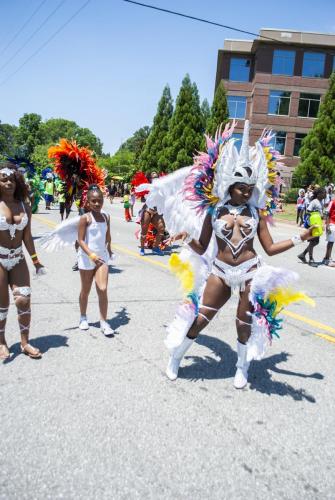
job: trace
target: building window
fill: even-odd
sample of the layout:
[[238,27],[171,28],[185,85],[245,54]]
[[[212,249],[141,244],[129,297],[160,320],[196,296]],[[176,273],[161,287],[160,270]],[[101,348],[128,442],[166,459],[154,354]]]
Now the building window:
[[280,115],[284,115],[288,116],[289,114],[290,101],[291,93],[286,91],[272,90],[270,92],[268,108],[268,114]]
[[307,134],[300,133],[296,133],[295,138],[294,144],[294,148],[293,155],[296,156],[300,156],[299,152],[302,144],[302,140],[306,137]]
[[319,94],[301,93],[299,100],[298,117],[305,117],[314,118],[317,116],[320,104],[320,100],[321,96]]
[[325,54],[322,53],[306,52],[304,54],[303,62],[302,77],[324,77]]
[[243,134],[241,133],[233,133],[232,136],[232,138],[236,139],[235,143],[235,147],[236,147],[238,151],[240,151],[242,140]]
[[274,131],[274,136],[271,141],[271,146],[281,154],[284,155],[285,151],[286,139],[286,132],[284,131]]
[[294,72],[295,56],[295,51],[287,50],[274,50],[273,55],[272,74],[277,75],[284,75],[293,76]]
[[227,96],[227,99],[229,111],[229,118],[238,118],[243,119],[245,118],[246,110],[246,97],[244,96]]
[[246,58],[236,58],[232,57],[230,61],[230,66],[229,79],[233,81],[247,82],[249,81],[250,69],[250,59]]

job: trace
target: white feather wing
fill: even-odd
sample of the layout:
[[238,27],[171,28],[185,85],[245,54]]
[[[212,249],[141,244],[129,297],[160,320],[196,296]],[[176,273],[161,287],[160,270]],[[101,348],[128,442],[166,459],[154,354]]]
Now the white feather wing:
[[42,248],[48,252],[58,251],[69,246],[73,246],[78,236],[78,228],[80,216],[73,217],[75,218],[68,219],[57,226],[55,230],[42,236],[40,240],[40,244]]
[[205,214],[197,215],[195,208],[195,203],[190,201],[184,200],[183,188],[186,177],[190,174],[192,167],[190,166],[178,170],[168,175],[155,180],[150,187],[150,192],[147,196],[146,202],[148,207],[152,208],[156,207],[159,214],[163,215],[167,230],[172,235],[182,231],[186,231],[194,238],[198,238],[200,233]]

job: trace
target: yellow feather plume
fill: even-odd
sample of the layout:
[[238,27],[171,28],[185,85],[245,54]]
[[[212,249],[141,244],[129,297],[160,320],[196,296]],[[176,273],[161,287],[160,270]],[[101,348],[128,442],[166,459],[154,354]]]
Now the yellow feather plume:
[[181,260],[178,254],[173,253],[169,260],[169,267],[172,273],[175,274],[180,281],[182,286],[182,288],[185,294],[191,293],[194,288],[195,281],[194,280],[194,273],[191,266],[189,262],[185,262]]
[[291,303],[298,301],[303,301],[310,305],[314,307],[316,302],[308,296],[304,292],[299,292],[291,288],[279,287],[269,294],[269,298],[271,302],[274,301],[277,303],[274,315],[277,315],[283,308]]

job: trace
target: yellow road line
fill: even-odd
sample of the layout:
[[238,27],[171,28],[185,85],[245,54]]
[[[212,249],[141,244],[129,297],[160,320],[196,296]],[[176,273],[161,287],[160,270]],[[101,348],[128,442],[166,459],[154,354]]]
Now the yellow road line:
[[335,328],[323,324],[319,322],[296,313],[291,311],[286,310],[281,312],[283,313],[283,314],[292,318],[306,323],[312,326],[328,332],[333,333],[335,334]]
[[46,225],[50,226],[50,227],[54,228],[58,225],[52,221],[50,221],[42,217],[35,214],[33,214],[33,219],[35,219],[40,221]]
[[141,256],[137,253],[122,246],[112,243],[112,248],[114,248],[118,250],[123,253],[127,254],[138,259],[139,260],[144,261],[162,268],[168,270],[169,270],[169,266],[165,264],[155,260],[149,257]]
[[[117,250],[124,253],[136,258],[142,261],[144,261],[162,268],[168,270],[170,270],[169,269],[168,265],[167,265],[149,257],[141,256],[137,253],[122,246],[112,243],[112,247]],[[58,224],[52,221],[47,220],[42,217],[35,214],[33,215],[34,219],[38,220],[47,225],[50,227],[55,228]]]
[[[303,316],[291,311],[285,310],[282,314],[319,329],[335,334],[335,328],[324,324],[307,317]],[[141,256],[137,253],[122,246],[112,243],[112,247],[123,253],[131,256],[137,259],[167,270],[169,270],[169,266],[165,264],[149,257]],[[38,220],[47,225],[53,228],[57,227],[57,224],[42,217],[35,214],[34,213],[33,218]],[[331,342],[335,342],[335,337],[330,336],[325,334],[313,334]]]
[[332,343],[335,343],[335,337],[328,335],[320,333],[318,333],[314,334],[318,337],[322,338]]

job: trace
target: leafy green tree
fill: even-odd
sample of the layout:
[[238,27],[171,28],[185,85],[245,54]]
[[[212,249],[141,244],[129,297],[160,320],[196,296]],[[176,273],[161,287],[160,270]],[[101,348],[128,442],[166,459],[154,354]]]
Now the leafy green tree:
[[167,84],[163,90],[162,96],[158,104],[157,111],[153,121],[153,125],[151,129],[150,134],[139,158],[139,164],[143,171],[148,172],[154,170],[158,171],[162,170],[162,166],[160,159],[163,150],[165,146],[164,142],[168,134],[169,126],[173,111],[173,101],[171,95],[170,88]]
[[226,95],[226,91],[222,80],[220,82],[216,90],[213,102],[211,109],[211,113],[206,125],[206,129],[210,135],[214,135],[218,127],[222,124],[226,124],[229,118],[229,114]]
[[98,158],[98,165],[102,168],[106,170],[110,174],[115,175],[119,175],[125,177],[129,176],[129,172],[133,170],[135,165],[135,154],[129,150],[120,148],[113,156],[106,156]]
[[52,163],[48,157],[48,150],[49,146],[44,144],[40,144],[36,146],[35,147],[33,153],[32,153],[30,158],[32,162],[36,168],[39,172],[45,168],[49,166],[52,166]]
[[165,171],[172,171],[185,166],[192,164],[193,160],[193,155],[196,150],[199,150],[202,143],[203,121],[200,106],[198,90],[196,84],[191,82],[188,73],[183,80],[178,96],[176,100],[176,105],[170,123],[169,131],[166,138],[166,146],[162,153],[159,160],[161,165]]
[[207,129],[207,124],[210,118],[211,114],[211,112],[209,104],[207,99],[206,98],[202,101],[201,108],[201,114],[202,114],[204,133]]
[[0,154],[3,158],[5,154],[6,155],[11,156],[15,154],[16,150],[16,127],[8,124],[4,124],[0,122]]
[[327,180],[335,180],[335,71],[331,75],[329,88],[320,107],[319,112],[312,128],[302,142],[302,146],[300,152],[301,162],[294,173],[293,180],[293,184],[298,187],[304,186],[313,183],[324,185]]
[[75,139],[80,146],[88,147],[98,155],[102,155],[102,144],[99,138],[92,133],[88,128],[83,128],[73,121],[60,118],[52,118],[41,124],[40,131],[42,143],[50,145],[58,142],[60,138],[65,138],[69,140]]
[[42,120],[41,116],[35,113],[26,113],[21,117],[19,121],[19,125],[16,130],[16,140],[19,151],[20,149],[20,154],[25,155],[29,159],[34,150],[35,146],[41,143],[41,133],[40,128]]
[[137,162],[145,146],[150,133],[150,127],[144,126],[139,129],[128,139],[120,146],[119,151],[126,150],[134,154],[135,162]]

